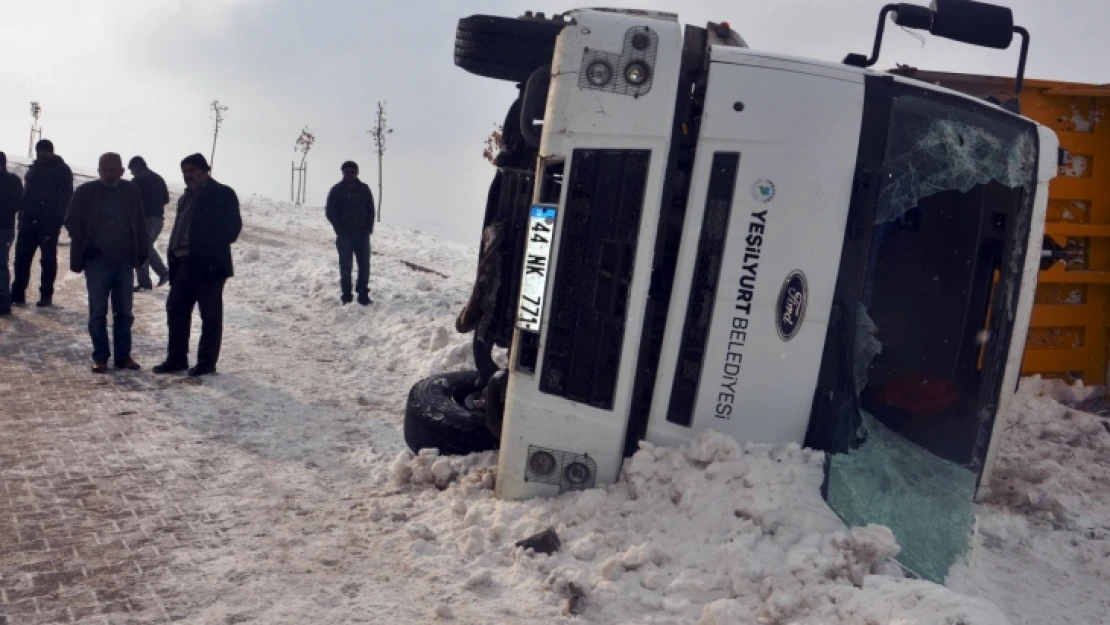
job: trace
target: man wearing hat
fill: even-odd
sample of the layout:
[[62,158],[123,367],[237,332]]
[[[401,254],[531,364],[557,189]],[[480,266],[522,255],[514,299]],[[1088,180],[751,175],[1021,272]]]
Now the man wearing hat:
[[168,280],[168,270],[155,247],[155,242],[164,228],[164,208],[170,201],[168,190],[164,180],[160,175],[149,169],[142,156],[134,156],[127,164],[133,175],[132,182],[139,188],[142,199],[149,243],[150,247],[147,251],[148,260],[134,270],[137,284],[134,288],[135,292],[152,290],[154,286],[151,279],[150,272],[151,267],[159,278],[157,286],[162,287]]
[[358,302],[365,307],[371,303],[368,293],[370,262],[370,237],[373,232],[375,215],[374,199],[368,185],[359,180],[357,163],[348,160],[340,167],[344,178],[332,187],[327,198],[325,213],[336,234],[336,244],[339,257],[341,296],[342,305],[352,302],[352,255],[358,262],[358,273],[355,289],[358,295]]
[[[196,152],[182,160],[181,165],[186,191],[179,200],[167,250],[170,290],[167,300],[168,347],[166,360],[152,369],[159,374],[187,371],[191,377],[215,373],[222,340],[223,289],[226,280],[234,275],[230,245],[237,240],[242,228],[238,197],[234,190],[210,178],[210,168],[204,156]],[[188,358],[191,320],[194,307],[199,307],[202,324],[196,365],[189,369]]]

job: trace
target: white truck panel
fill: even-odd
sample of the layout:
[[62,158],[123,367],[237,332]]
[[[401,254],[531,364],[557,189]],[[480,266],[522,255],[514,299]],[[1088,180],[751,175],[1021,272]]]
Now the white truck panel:
[[[744,50],[730,49],[714,53],[706,102],[686,220],[647,435],[649,442],[667,445],[685,444],[702,429],[715,429],[743,441],[784,444],[801,442],[806,430],[835,287],[859,141],[864,94],[863,76],[852,72],[832,72],[836,77],[790,71],[792,63],[747,54]],[[740,152],[740,162],[729,224],[727,257],[722,265],[691,428],[671,423],[666,418],[706,201],[707,179],[715,151]],[[808,292],[804,316],[794,338],[785,342],[776,331],[776,304],[787,276],[798,269],[804,274]],[[737,301],[742,280],[754,289],[751,302]],[[774,184],[771,199],[758,197],[757,184]],[[739,243],[750,235],[762,237],[762,245],[750,246]],[[743,111],[733,110],[736,102],[743,103]]]

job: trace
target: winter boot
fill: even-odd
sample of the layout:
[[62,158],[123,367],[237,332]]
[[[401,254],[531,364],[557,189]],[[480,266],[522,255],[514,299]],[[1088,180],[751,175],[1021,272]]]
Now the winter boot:
[[141,366],[131,358],[127,358],[127,359],[115,362],[115,367],[118,369],[123,369],[135,371],[140,370]]
[[175,373],[188,370],[188,364],[177,364],[169,362],[164,362],[154,366],[152,370],[155,374],[164,374]]
[[216,367],[210,364],[205,363],[199,364],[188,370],[187,375],[191,377],[195,377],[212,374],[216,372]]

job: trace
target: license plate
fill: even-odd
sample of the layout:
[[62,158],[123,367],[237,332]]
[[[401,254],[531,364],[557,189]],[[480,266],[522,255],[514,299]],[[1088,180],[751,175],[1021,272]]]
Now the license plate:
[[533,206],[530,212],[520,297],[518,308],[517,328],[538,333],[542,317],[547,281],[550,270],[549,263],[551,241],[553,236],[557,209],[553,207]]

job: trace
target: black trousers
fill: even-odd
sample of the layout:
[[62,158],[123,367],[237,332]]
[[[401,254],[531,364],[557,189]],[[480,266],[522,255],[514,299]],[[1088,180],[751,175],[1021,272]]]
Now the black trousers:
[[354,286],[357,293],[361,295],[367,294],[370,269],[370,259],[371,253],[369,233],[349,235],[338,235],[336,239],[336,245],[339,256],[339,261],[341,289],[343,295],[352,295],[352,256],[357,264],[357,281]]
[[41,276],[40,281],[40,293],[43,299],[52,299],[57,272],[57,246],[62,223],[52,220],[38,220],[26,225],[21,224],[16,237],[14,259],[14,273],[11,292],[14,299],[23,300],[30,281],[31,266],[36,252],[40,253]]
[[173,278],[167,299],[168,351],[166,362],[175,365],[188,365],[190,330],[194,306],[199,308],[202,324],[196,364],[215,366],[219,357],[222,339],[222,316],[223,310],[222,295],[226,279],[210,280],[197,280],[190,275],[187,262],[183,262]]

